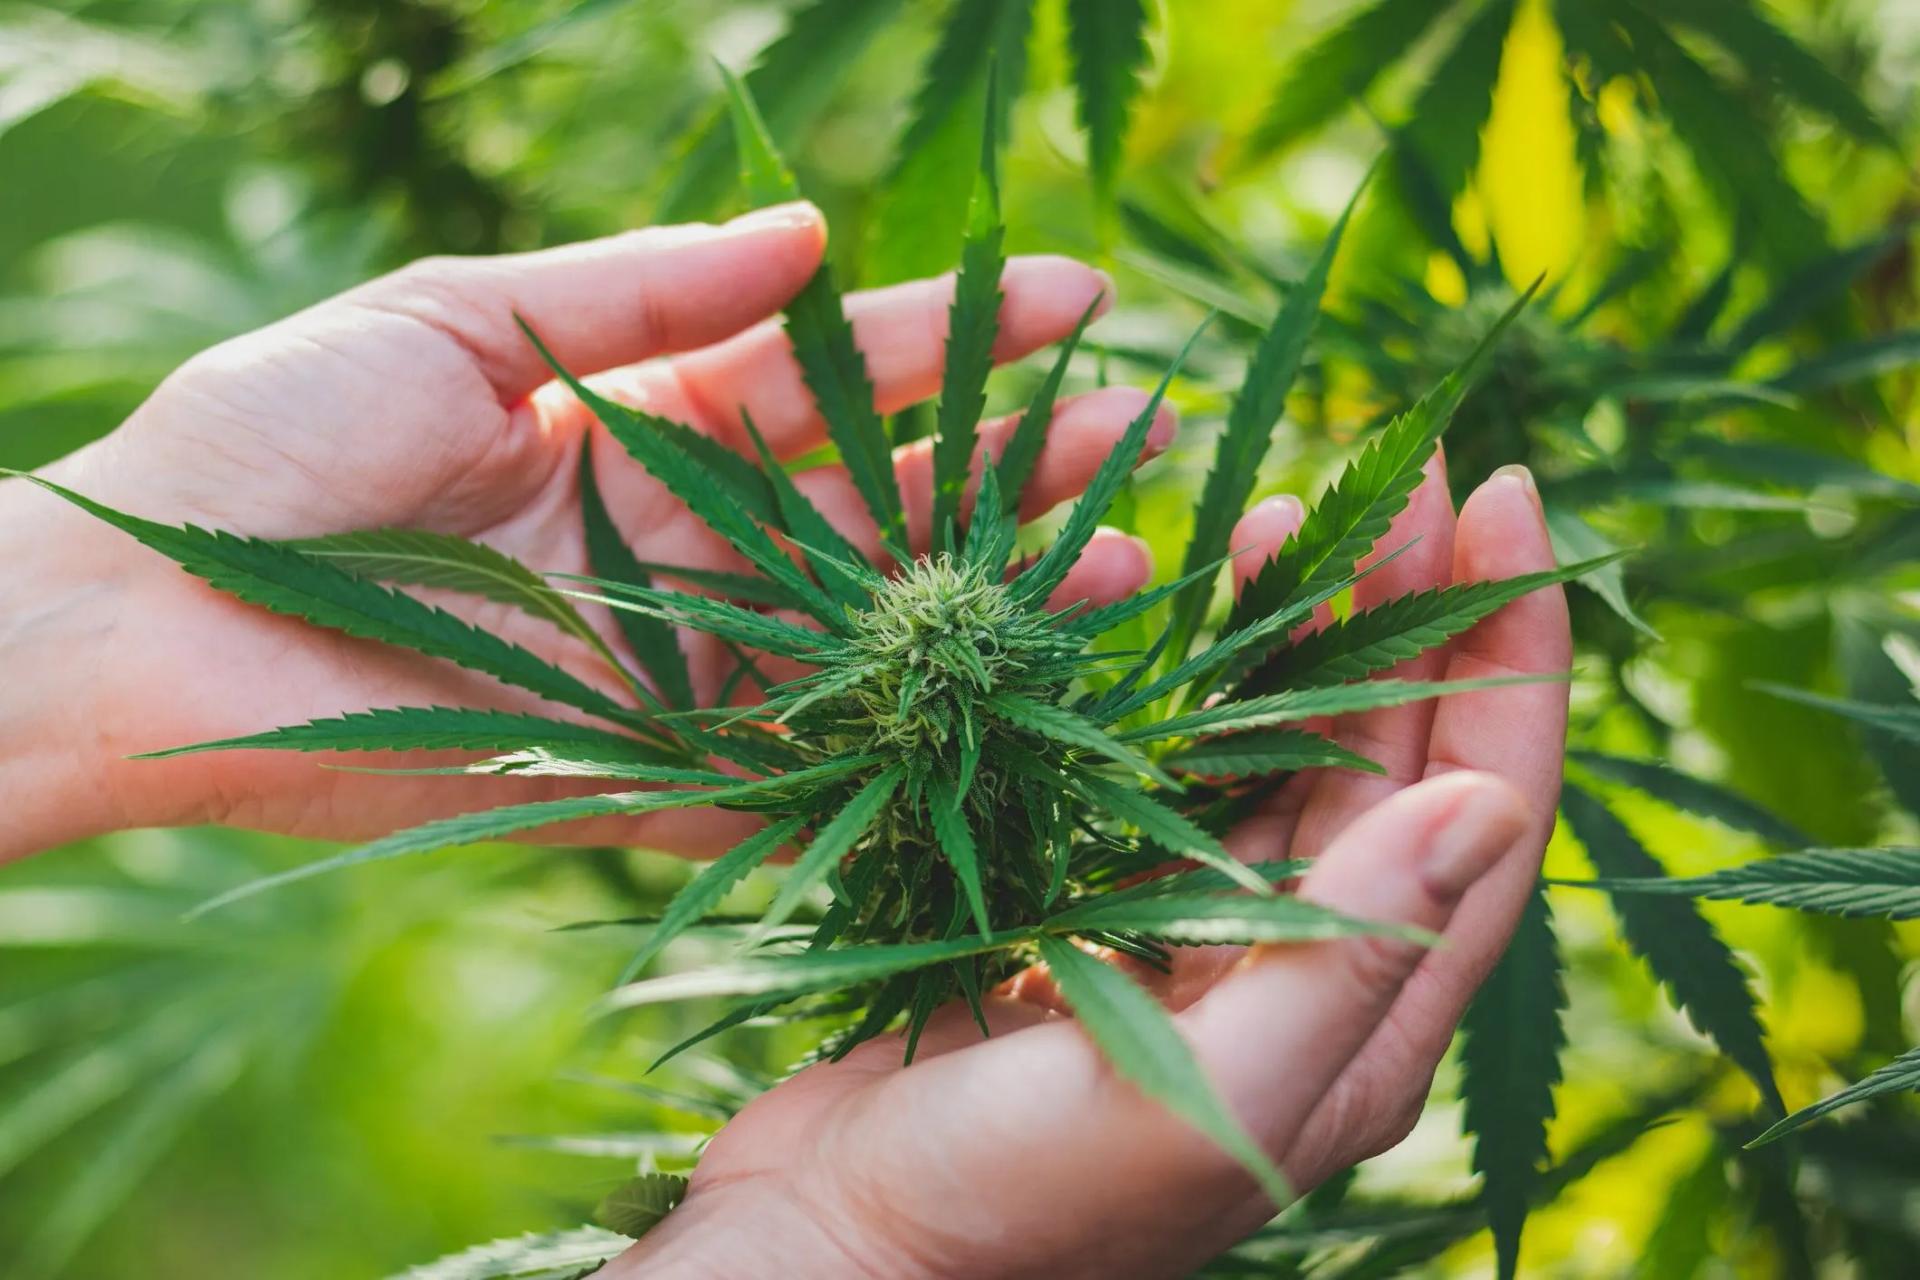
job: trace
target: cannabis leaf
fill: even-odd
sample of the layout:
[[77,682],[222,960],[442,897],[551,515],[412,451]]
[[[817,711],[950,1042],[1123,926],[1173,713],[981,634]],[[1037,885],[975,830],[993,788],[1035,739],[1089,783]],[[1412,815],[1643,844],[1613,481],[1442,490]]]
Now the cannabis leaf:
[[1439,438],[1504,331],[1531,300],[1537,282],[1491,328],[1469,359],[1396,419],[1350,463],[1332,489],[1314,507],[1295,536],[1247,584],[1226,625],[1229,632],[1241,631],[1297,602],[1314,589],[1346,577],[1406,505]]
[[1906,848],[1802,849],[1801,851],[1694,876],[1647,878],[1611,878],[1583,883],[1615,893],[1657,894],[1774,905],[1823,914],[1900,920],[1920,918],[1920,849]]
[[[1273,323],[1262,336],[1229,412],[1195,510],[1195,525],[1183,560],[1182,574],[1191,574],[1229,554],[1228,539],[1252,492],[1274,428],[1282,414],[1317,319],[1331,266],[1360,193],[1356,191],[1330,232],[1306,274],[1287,294]],[[1177,598],[1173,608],[1174,652],[1185,653],[1186,641],[1204,614],[1213,587],[1210,579],[1196,582]]]
[[[594,575],[629,586],[646,587],[651,585],[650,573],[636,560],[627,542],[614,523],[601,498],[592,461],[591,444],[583,445],[577,476],[588,561]],[[613,610],[614,622],[647,673],[655,681],[665,706],[684,709],[694,704],[690,672],[673,627],[661,619],[632,610]]]
[[598,634],[561,594],[548,585],[540,576],[511,557],[485,545],[450,534],[391,528],[300,539],[285,544],[311,557],[331,562],[350,573],[382,582],[428,587],[470,594],[511,606],[550,624],[590,646],[618,673],[620,666]]
[[[808,0],[788,11],[784,31],[760,52],[753,67],[741,77],[774,136],[791,140],[819,115],[867,45],[903,7],[903,0]],[[737,177],[737,155],[731,113],[720,107],[694,136],[653,213],[653,222],[664,225],[693,221],[711,215]]]
[[400,1273],[389,1280],[551,1280],[578,1275],[580,1267],[595,1268],[625,1250],[630,1241],[625,1236],[595,1227],[581,1227],[559,1231],[527,1235],[490,1242]]
[[907,123],[897,141],[874,217],[874,233],[868,265],[869,278],[883,284],[933,274],[950,264],[951,245],[963,227],[979,135],[975,126],[989,100],[988,81],[994,82],[992,127],[997,145],[1004,146],[1011,127],[1011,108],[1025,84],[1028,40],[1033,18],[1033,0],[953,0],[909,106]]
[[1774,844],[1784,847],[1806,846],[1812,843],[1800,830],[1754,802],[1726,788],[1681,771],[1661,761],[1633,759],[1586,750],[1569,751],[1568,759],[1595,776],[1632,788],[1683,811],[1705,817],[1733,829],[1750,832]]
[[689,1179],[680,1175],[656,1172],[645,1172],[633,1177],[602,1199],[594,1211],[594,1221],[629,1238],[640,1239],[685,1198]]
[[949,319],[941,394],[937,411],[933,456],[932,546],[953,549],[957,544],[961,497],[971,469],[999,325],[999,312],[1003,297],[999,284],[1005,265],[995,152],[995,89],[990,76],[979,167],[969,204],[968,221]]
[[1862,1079],[1810,1106],[1797,1111],[1777,1122],[1748,1144],[1751,1148],[1769,1144],[1838,1109],[1890,1093],[1920,1090],[1920,1047],[1904,1053]]
[[[825,262],[787,307],[787,331],[793,353],[850,476],[874,518],[884,543],[898,559],[907,560],[905,528],[889,443],[874,404],[873,386],[828,266]],[[776,151],[747,88],[723,68],[746,190],[754,204],[771,204],[798,198],[797,184]]]
[[331,751],[480,750],[503,753],[536,749],[590,752],[598,758],[630,758],[637,762],[664,763],[673,758],[638,740],[589,726],[524,714],[478,709],[425,706],[384,708],[320,719],[259,733],[146,752],[134,758],[155,759],[219,750],[268,749],[308,752]]
[[1333,117],[1362,94],[1386,66],[1414,45],[1447,7],[1424,0],[1378,0],[1297,53],[1280,74],[1273,102],[1246,145],[1249,156],[1260,156],[1285,146]]
[[1045,552],[1013,581],[1011,590],[1026,600],[1043,601],[1065,578],[1134,468],[1168,388],[1211,319],[1210,315],[1186,342],[1139,414],[1135,417],[1085,489],[1055,539]]
[[1096,191],[1104,198],[1112,192],[1118,170],[1129,107],[1140,89],[1140,74],[1147,55],[1145,35],[1147,16],[1145,0],[1069,0],[1068,48],[1071,54],[1080,120],[1088,135],[1088,157]]
[[[1723,1053],[1754,1080],[1768,1106],[1784,1114],[1747,975],[1719,934],[1691,903],[1626,894],[1613,897],[1614,909],[1627,942],[1642,958],[1692,1023],[1717,1044]],[[1585,790],[1570,784],[1564,788],[1561,805],[1571,829],[1604,879],[1620,879],[1661,876],[1665,870],[1615,815]]]
[[1323,685],[1361,679],[1435,647],[1468,630],[1506,604],[1536,590],[1579,578],[1619,558],[1619,554],[1508,579],[1460,584],[1402,595],[1332,622],[1282,648],[1240,686],[1243,694],[1257,694],[1269,688]]
[[818,991],[839,989],[944,962],[1011,947],[1033,940],[1031,931],[1003,932],[989,942],[976,935],[928,942],[861,946],[783,954],[754,955],[713,966],[627,984],[608,993],[601,1005],[608,1012],[657,1003],[712,997],[755,997],[761,1000],[787,999]]
[[776,823],[744,839],[725,854],[707,865],[672,898],[643,947],[627,965],[618,981],[622,984],[633,980],[674,938],[705,917],[735,885],[796,835],[806,823],[803,816],[793,816]]
[[1102,933],[1120,931],[1136,933],[1177,945],[1252,944],[1320,940],[1363,935],[1389,936],[1431,945],[1436,939],[1426,931],[1357,919],[1290,895],[1251,897],[1164,890],[1136,897],[1101,896],[1076,905],[1048,919],[1043,927],[1050,932]]
[[1912,705],[1880,704],[1820,695],[1808,691],[1766,682],[1756,682],[1753,687],[1777,697],[1840,715],[1907,741],[1920,742],[1920,704]]
[[246,602],[352,636],[398,645],[473,669],[547,698],[616,721],[631,719],[633,714],[606,694],[523,648],[478,629],[447,612],[358,577],[335,565],[281,544],[189,526],[169,526],[111,509],[43,478],[10,471],[60,497],[179,564],[185,570]]
[[1244,778],[1311,768],[1347,768],[1384,775],[1385,767],[1320,735],[1296,728],[1245,732],[1206,739],[1176,751],[1162,759],[1164,764],[1191,774],[1212,777]]
[[1474,998],[1461,1022],[1461,1093],[1465,1129],[1473,1138],[1472,1168],[1482,1176],[1481,1200],[1495,1241],[1499,1275],[1505,1280],[1517,1275],[1519,1245],[1530,1201],[1548,1154],[1546,1127],[1555,1114],[1553,1091],[1561,1079],[1560,1054],[1566,1042],[1561,1016],[1566,1006],[1561,959],[1545,897],[1538,889],[1530,896],[1506,952]]

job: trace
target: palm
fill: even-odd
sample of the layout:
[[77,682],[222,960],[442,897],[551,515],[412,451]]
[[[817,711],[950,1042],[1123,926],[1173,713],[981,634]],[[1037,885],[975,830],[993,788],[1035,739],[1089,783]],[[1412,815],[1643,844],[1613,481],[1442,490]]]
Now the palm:
[[[688,1202],[627,1256],[628,1274],[831,1274],[1011,1276],[1177,1275],[1247,1233],[1273,1211],[1237,1164],[1121,1082],[1068,1018],[1043,969],[1011,980],[988,1006],[995,1036],[983,1041],[964,1008],[941,1010],[921,1040],[916,1064],[903,1070],[898,1036],[867,1043],[842,1061],[806,1070],[744,1109],[703,1154]],[[1165,976],[1135,968],[1173,1010],[1218,1085],[1300,1190],[1399,1141],[1411,1126],[1465,1003],[1500,954],[1535,878],[1556,803],[1565,712],[1564,687],[1538,683],[1341,718],[1322,729],[1387,766],[1384,776],[1336,770],[1305,773],[1227,839],[1237,857],[1314,859],[1300,892],[1355,914],[1443,930],[1448,944],[1424,954],[1376,939],[1280,949],[1179,948]],[[1439,459],[1384,546],[1416,545],[1361,584],[1358,608],[1412,589],[1531,571],[1552,562],[1537,502],[1518,479],[1484,486],[1455,522]],[[1397,674],[1426,678],[1562,671],[1570,660],[1564,604],[1557,591],[1540,591]],[[1298,511],[1267,503],[1242,519],[1234,545],[1271,551],[1290,533]],[[1469,867],[1446,831],[1469,809],[1482,834]],[[761,1222],[764,1230],[713,1237],[707,1223]]]

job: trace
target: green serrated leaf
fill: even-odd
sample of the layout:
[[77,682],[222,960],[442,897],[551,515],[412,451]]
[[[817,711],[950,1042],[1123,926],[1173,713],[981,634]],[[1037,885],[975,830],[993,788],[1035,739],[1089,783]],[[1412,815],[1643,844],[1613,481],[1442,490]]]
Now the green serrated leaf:
[[[773,582],[792,593],[795,603],[831,630],[845,625],[836,605],[801,573],[778,545],[697,450],[686,448],[685,436],[706,440],[661,418],[618,404],[598,394],[563,367],[534,331],[521,320],[520,327],[557,377],[569,387],[624,449],[651,475]],[[750,469],[766,490],[765,508],[769,519],[775,506],[765,476],[730,451],[727,456]]]
[[1291,143],[1326,122],[1361,97],[1374,80],[1412,46],[1448,7],[1428,0],[1378,0],[1298,52],[1278,77],[1273,102],[1245,145],[1250,157],[1264,156]]
[[[1747,975],[1725,942],[1692,903],[1626,894],[1613,897],[1614,910],[1629,946],[1641,956],[1693,1025],[1713,1040],[1723,1053],[1753,1079],[1769,1107],[1784,1112]],[[1575,785],[1564,786],[1560,805],[1571,829],[1604,880],[1664,876],[1664,868],[1599,800]]]
[[791,816],[747,837],[719,858],[706,866],[672,898],[645,944],[628,963],[617,982],[623,985],[633,979],[676,937],[709,913],[736,884],[797,835],[807,822],[804,816]]
[[1273,895],[1274,889],[1260,874],[1234,858],[1214,837],[1183,816],[1144,793],[1090,774],[1070,775],[1069,785],[1107,814],[1137,828],[1143,837],[1175,856],[1189,858],[1225,875],[1238,885],[1260,895]]
[[1600,559],[1506,579],[1461,584],[1406,594],[1332,622],[1282,649],[1239,687],[1242,694],[1257,695],[1268,689],[1326,685],[1362,679],[1438,646],[1461,634],[1508,603],[1534,591],[1581,577],[1625,554],[1617,553]]
[[1086,308],[1063,343],[1046,377],[1035,390],[999,458],[996,467],[1004,511],[1009,518],[1017,519],[1023,493],[1046,439],[1057,399],[1071,360],[1103,299],[1097,296]]
[[1140,413],[1135,417],[1088,484],[1051,546],[1011,584],[1016,595],[1028,600],[1043,600],[1063,581],[1138,462],[1150,430],[1167,391],[1197,341],[1212,319],[1210,315],[1185,343]]
[[45,479],[13,472],[131,536],[217,588],[248,603],[355,637],[396,645],[464,666],[555,701],[616,721],[631,720],[635,714],[605,694],[523,648],[478,629],[451,614],[281,544],[189,526],[173,527],[119,512]]
[[1277,1209],[1290,1203],[1294,1195],[1284,1176],[1219,1097],[1172,1018],[1154,998],[1115,969],[1062,940],[1043,936],[1038,945],[1052,980],[1078,1020],[1118,1073],[1135,1084],[1143,1093],[1198,1130],[1249,1170]]
[[763,932],[784,923],[814,887],[825,881],[842,856],[849,852],[880,816],[905,776],[902,767],[894,766],[880,772],[839,809],[802,852],[764,914],[760,928]]
[[1860,1080],[1810,1106],[1797,1111],[1777,1122],[1747,1145],[1757,1147],[1771,1143],[1841,1108],[1890,1093],[1920,1091],[1920,1047],[1904,1053]]
[[635,791],[574,797],[509,806],[456,816],[413,827],[347,851],[245,883],[199,904],[188,916],[194,918],[262,892],[342,868],[513,835],[555,823],[602,816],[632,816],[675,808],[753,800],[859,771],[879,762],[874,756],[852,756],[781,775],[744,782],[728,788],[694,791]]
[[[1195,523],[1182,566],[1182,574],[1191,574],[1235,550],[1228,545],[1232,530],[1253,491],[1275,427],[1297,375],[1319,315],[1328,277],[1351,214],[1366,186],[1363,182],[1339,217],[1305,275],[1286,295],[1274,322],[1263,333],[1230,408],[1195,510]],[[1195,583],[1176,599],[1173,610],[1175,637],[1170,649],[1180,655],[1205,613],[1213,586],[1211,578]]]
[[757,611],[710,597],[596,580],[595,584],[610,595],[570,591],[566,594],[619,610],[633,610],[728,640],[807,662],[839,647],[840,641],[825,632],[810,630]]
[[937,775],[929,780],[929,808],[933,829],[942,851],[961,886],[981,937],[991,941],[992,928],[984,895],[978,850],[963,806],[964,788],[944,776]]
[[767,476],[771,480],[784,531],[792,538],[829,594],[842,606],[864,609],[870,602],[870,596],[847,566],[862,566],[866,563],[861,553],[848,542],[805,494],[800,491],[775,457],[744,407],[740,415]]
[[1799,689],[1767,682],[1756,682],[1753,687],[1774,696],[1842,716],[1907,741],[1920,742],[1920,704],[1904,705],[1874,703],[1826,696]]
[[[673,627],[660,619],[633,611],[614,610],[613,617],[617,627],[648,676],[652,678],[665,706],[684,709],[694,704],[690,672]],[[643,588],[652,585],[648,572],[635,558],[627,542],[614,523],[601,498],[593,467],[591,445],[583,445],[577,476],[589,566],[597,577]]]
[[1146,29],[1148,17],[1144,0],[1068,0],[1068,37],[1079,116],[1088,136],[1088,156],[1096,190],[1104,200],[1111,195],[1118,171],[1129,110],[1141,87],[1140,76],[1147,58]]
[[949,264],[952,245],[962,232],[980,137],[976,124],[989,101],[988,82],[994,80],[993,125],[997,145],[1004,147],[1010,134],[1012,104],[1024,86],[1034,0],[953,0],[923,71],[875,209],[865,278],[880,284],[934,275]]
[[1479,159],[1481,135],[1490,116],[1505,45],[1517,7],[1516,0],[1490,0],[1479,5],[1415,96],[1396,138],[1395,153],[1415,157],[1439,201],[1448,202],[1464,187]]
[[390,528],[320,536],[285,543],[308,556],[331,562],[350,573],[381,582],[441,589],[473,595],[514,607],[586,643],[618,672],[619,664],[600,637],[571,604],[536,573],[504,553],[482,544],[454,535],[418,530]]
[[668,759],[654,746],[594,727],[523,714],[477,709],[426,706],[383,708],[315,720],[258,733],[141,753],[135,759],[158,759],[210,751],[245,749],[351,752],[431,750],[515,751],[531,749],[586,750],[616,758],[627,756],[638,762],[666,763]]
[[596,1267],[624,1251],[630,1242],[625,1236],[596,1227],[585,1226],[544,1233],[533,1233],[486,1243],[394,1275],[390,1280],[502,1280],[570,1274],[567,1268]]
[[[876,522],[884,543],[899,560],[908,560],[904,522],[889,444],[874,402],[873,387],[828,264],[824,264],[787,306],[787,333],[796,360],[851,478]],[[726,77],[747,190],[756,205],[797,199],[798,189],[767,134],[749,95],[736,78]]]
[[1583,883],[1615,893],[1657,894],[1780,906],[1820,914],[1900,920],[1920,918],[1920,848],[1811,848],[1690,877],[1612,878]]
[[1350,463],[1332,489],[1310,510],[1299,532],[1248,583],[1227,622],[1227,632],[1238,631],[1278,612],[1324,584],[1344,578],[1386,532],[1421,480],[1424,466],[1467,391],[1472,387],[1501,335],[1531,301],[1537,282],[1493,325],[1474,352],[1415,405],[1397,417]]
[[995,89],[991,72],[982,132],[980,166],[969,203],[968,222],[951,306],[933,453],[932,547],[952,547],[957,543],[961,500],[971,469],[999,325],[999,313],[1003,298],[1000,283],[1005,264],[996,167]]
[[1256,730],[1206,739],[1165,757],[1164,764],[1187,773],[1212,778],[1243,778],[1313,768],[1346,768],[1377,774],[1386,773],[1381,765],[1322,736],[1302,729]]
[[1430,682],[1393,679],[1375,679],[1343,685],[1296,689],[1244,700],[1221,702],[1204,709],[1125,731],[1116,736],[1124,743],[1262,727],[1325,715],[1339,715],[1400,705],[1430,698],[1505,686],[1566,680],[1564,673],[1528,676]]
[[1091,720],[1066,708],[1040,702],[1012,693],[992,693],[983,700],[984,705],[1011,723],[1068,746],[1090,751],[1136,772],[1177,789],[1179,784],[1144,756],[1117,741]]
[[1501,1280],[1511,1280],[1517,1273],[1519,1246],[1529,1204],[1548,1156],[1547,1126],[1555,1114],[1553,1091],[1561,1078],[1560,1054],[1566,1042],[1561,1018],[1566,1005],[1560,954],[1545,896],[1536,890],[1530,897],[1504,955],[1469,1006],[1461,1025],[1460,1065],[1464,1128],[1473,1140],[1472,1169],[1482,1177],[1481,1201],[1493,1233]]
[[720,964],[628,984],[609,993],[600,1004],[604,1012],[680,1000],[723,997],[754,998],[759,1003],[848,987],[939,963],[1016,946],[1032,940],[1031,931],[1001,932],[990,943],[976,935],[927,942],[850,947],[778,954],[755,954]]
[[592,1218],[596,1223],[629,1238],[639,1239],[666,1217],[685,1197],[689,1179],[680,1175],[648,1171],[633,1177],[602,1199],[596,1207]]
[[1751,832],[1774,844],[1785,847],[1807,846],[1813,843],[1803,832],[1754,802],[1723,787],[1682,772],[1661,761],[1635,759],[1582,750],[1569,751],[1567,758],[1592,774],[1612,782],[1626,785],[1683,811],[1714,820],[1733,829]]
[[[791,140],[799,136],[828,104],[861,52],[903,6],[903,0],[810,0],[789,11],[783,32],[763,49],[743,79],[758,110],[763,113],[770,136]],[[659,226],[694,221],[711,216],[737,177],[738,163],[731,110],[721,107],[691,141],[651,219]]]
[[1809,49],[1773,23],[1759,7],[1729,0],[1662,0],[1661,14],[1706,36],[1735,58],[1744,72],[1836,122],[1859,138],[1898,152],[1901,145],[1846,81],[1819,61]]
[[1626,594],[1623,568],[1618,562],[1625,553],[1612,542],[1575,513],[1556,505],[1545,508],[1547,525],[1555,557],[1562,565],[1579,561],[1586,571],[1576,576],[1581,585],[1592,591],[1619,617],[1642,634],[1657,642],[1663,639],[1633,607]]
[[1098,897],[1056,914],[1040,926],[1048,932],[1063,933],[1114,931],[1134,932],[1178,945],[1251,944],[1318,940],[1357,936],[1391,936],[1431,946],[1436,935],[1417,929],[1361,920],[1291,895],[1258,896],[1163,892],[1114,902]]

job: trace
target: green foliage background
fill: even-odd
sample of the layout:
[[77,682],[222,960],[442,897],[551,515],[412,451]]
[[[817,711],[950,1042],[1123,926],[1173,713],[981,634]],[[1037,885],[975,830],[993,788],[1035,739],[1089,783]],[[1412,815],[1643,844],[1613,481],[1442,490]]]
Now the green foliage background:
[[[35,466],[110,428],[188,354],[423,253],[523,248],[739,207],[710,55],[757,72],[754,92],[829,217],[842,280],[877,283],[948,268],[959,236],[989,56],[1007,81],[1009,250],[1078,253],[1114,271],[1122,300],[1074,377],[1148,383],[1209,304],[1226,318],[1176,389],[1188,429],[1125,501],[1171,579],[1251,328],[1268,317],[1396,126],[1417,166],[1385,165],[1333,268],[1333,333],[1311,353],[1257,491],[1316,492],[1365,428],[1460,358],[1501,306],[1541,271],[1561,292],[1518,333],[1448,439],[1457,472],[1531,460],[1573,542],[1647,547],[1606,589],[1640,616],[1575,593],[1582,652],[1574,731],[1581,747],[1668,760],[1759,801],[1819,845],[1915,844],[1916,749],[1750,687],[1758,679],[1897,704],[1920,672],[1916,283],[1909,237],[1920,25],[1898,0],[1762,5],[1875,114],[1851,121],[1801,65],[1684,24],[1707,0],[1671,5],[1675,37],[1642,29],[1630,75],[1597,74],[1586,0],[1424,4],[1292,62],[1362,5],[1226,0],[1148,6],[1139,91],[1121,146],[1111,111],[1076,105],[1075,58],[1125,59],[1124,4],[835,0],[779,4],[132,0],[0,11],[0,466]],[[215,891],[320,852],[264,836],[199,831],[115,836],[0,872],[0,1255],[16,1275],[372,1277],[497,1234],[573,1224],[680,1120],[645,1098],[579,1077],[627,1079],[700,1016],[669,1008],[589,1031],[580,1016],[631,948],[604,933],[547,933],[557,922],[655,909],[689,872],[648,854],[491,849],[327,878],[185,927],[178,911]],[[1576,1276],[1890,1274],[1920,1246],[1920,1124],[1904,1101],[1841,1114],[1790,1154],[1743,1155],[1759,1091],[1690,1027],[1627,949],[1603,895],[1548,892],[1567,967],[1569,1048],[1548,1143],[1575,1176],[1527,1228],[1524,1272]],[[1908,980],[1912,927],[1710,903],[1702,910],[1752,967],[1776,1079],[1789,1107],[1804,1106],[1915,1044]],[[1441,1203],[1473,1187],[1451,1064],[1414,1139],[1361,1175],[1364,1193]],[[1762,852],[1753,837],[1587,779],[1674,874],[1705,872]],[[796,1042],[757,1032],[669,1084],[722,1095],[784,1062]],[[1376,1255],[1372,1274],[1478,1274],[1494,1256],[1473,1218],[1451,1248]],[[1583,879],[1609,830],[1558,836],[1549,872]],[[997,376],[989,407],[1013,407],[1037,368]],[[1642,269],[1586,316],[1581,305],[1626,265]],[[1803,454],[1701,455],[1718,440]],[[1864,244],[1849,274],[1826,254]]]

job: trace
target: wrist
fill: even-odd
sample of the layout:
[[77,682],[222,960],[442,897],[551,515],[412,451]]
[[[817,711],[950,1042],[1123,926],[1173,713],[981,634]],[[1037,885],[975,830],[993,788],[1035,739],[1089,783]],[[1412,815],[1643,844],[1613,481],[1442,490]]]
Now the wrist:
[[873,1240],[859,1238],[857,1227],[759,1176],[702,1187],[696,1174],[694,1194],[601,1273],[608,1280],[723,1280],[746,1275],[778,1275],[798,1280],[935,1280],[944,1274]]
[[[129,824],[115,785],[126,764],[115,750],[109,655],[128,638],[127,600],[141,567],[120,536],[54,496],[19,478],[0,481],[0,672],[4,672],[4,695],[0,695],[0,802],[8,816],[0,826],[0,861]],[[97,489],[97,453],[90,449],[41,470],[41,474],[82,491]]]

